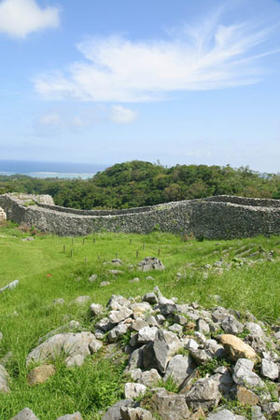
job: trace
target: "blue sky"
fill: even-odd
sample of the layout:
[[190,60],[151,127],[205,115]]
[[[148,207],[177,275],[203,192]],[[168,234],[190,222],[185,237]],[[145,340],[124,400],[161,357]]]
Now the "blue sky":
[[255,170],[278,173],[280,157],[280,2],[276,0],[148,0],[135,1],[127,0],[82,0],[0,0],[0,132],[0,159],[64,161],[110,164],[126,160],[139,159],[171,165],[178,163],[191,164],[248,165]]

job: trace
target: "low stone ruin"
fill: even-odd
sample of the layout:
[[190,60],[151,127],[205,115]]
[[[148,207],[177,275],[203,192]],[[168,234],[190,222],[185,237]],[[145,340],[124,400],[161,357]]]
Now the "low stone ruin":
[[[168,299],[161,294],[157,286],[154,291],[142,297],[128,298],[113,294],[106,307],[93,302],[89,307],[93,324],[90,332],[79,332],[79,323],[75,324],[75,333],[71,332],[64,333],[55,331],[38,346],[31,351],[26,360],[27,366],[34,361],[38,366],[29,373],[28,378],[31,385],[43,382],[56,373],[49,363],[60,355],[64,355],[66,366],[81,365],[87,356],[98,351],[120,354],[128,360],[124,375],[123,400],[119,401],[102,414],[102,420],[202,420],[260,420],[280,418],[280,403],[279,399],[280,381],[280,325],[270,325],[256,320],[254,316],[248,312],[243,315],[236,311],[217,306],[208,310],[195,303],[179,304],[176,298]],[[0,367],[0,386],[3,392],[9,391],[9,377],[5,368]],[[25,408],[13,420],[37,420],[36,416],[29,408]],[[78,413],[70,414],[58,419],[82,420],[82,414]],[[90,305],[86,300],[83,305]]]

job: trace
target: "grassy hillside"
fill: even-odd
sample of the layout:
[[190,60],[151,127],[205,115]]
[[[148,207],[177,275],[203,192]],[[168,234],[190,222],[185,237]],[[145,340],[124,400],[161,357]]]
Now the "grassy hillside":
[[[8,420],[25,406],[31,407],[41,420],[52,420],[61,415],[79,410],[86,420],[101,418],[98,413],[122,397],[123,364],[102,353],[89,358],[81,368],[66,369],[60,360],[56,362],[57,373],[44,384],[32,388],[27,384],[25,359],[30,350],[38,344],[38,339],[54,329],[72,320],[78,320],[87,331],[93,329],[88,310],[89,304],[82,306],[71,302],[80,295],[89,295],[92,302],[106,304],[112,293],[127,296],[142,295],[157,285],[167,297],[177,296],[181,302],[196,301],[205,306],[216,305],[215,294],[220,296],[219,304],[245,312],[249,310],[259,319],[274,321],[280,316],[280,237],[262,238],[229,241],[199,241],[157,232],[149,235],[132,235],[105,233],[82,238],[63,238],[47,235],[35,235],[33,241],[23,240],[31,234],[25,233],[10,223],[0,228],[0,288],[17,278],[20,282],[17,288],[0,294],[0,329],[4,337],[0,344],[0,359],[9,352],[13,353],[6,367],[12,377],[10,394],[0,396],[0,419]],[[159,256],[166,267],[166,271],[148,273],[138,272],[136,264],[145,256]],[[123,261],[123,266],[117,267],[108,262],[117,257]],[[53,301],[59,297],[65,300],[65,305],[54,305]],[[90,284],[88,280],[91,274],[97,274],[97,281]],[[116,276],[109,273],[109,269],[117,269],[123,272]],[[110,286],[100,287],[102,281],[110,281]],[[139,276],[140,282],[129,282]],[[151,274],[154,280],[147,278]]]

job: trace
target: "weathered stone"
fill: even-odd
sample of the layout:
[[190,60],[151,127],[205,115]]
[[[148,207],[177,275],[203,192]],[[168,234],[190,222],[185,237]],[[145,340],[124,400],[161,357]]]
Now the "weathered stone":
[[143,346],[137,349],[132,352],[128,363],[127,369],[128,371],[143,367],[143,351],[145,347],[146,346]]
[[125,386],[125,398],[130,399],[134,399],[140,396],[145,394],[147,387],[144,385],[140,383],[126,383]]
[[111,262],[112,264],[120,266],[123,264],[122,260],[118,258],[114,258],[116,259],[112,259]]
[[202,364],[207,362],[211,360],[212,360],[213,356],[207,351],[203,349],[199,349],[195,350],[190,350],[190,353],[193,358],[198,364]]
[[161,261],[157,258],[153,257],[145,257],[138,265],[138,269],[145,272],[153,270],[164,270],[165,268]]
[[169,361],[164,378],[166,381],[169,377],[173,377],[172,378],[177,385],[180,386],[184,381],[193,371],[195,367],[195,366],[194,362],[190,356],[176,355]]
[[95,316],[100,315],[103,311],[104,309],[102,305],[100,304],[92,303],[90,306],[90,310],[93,315]]
[[251,406],[257,405],[259,403],[259,399],[257,395],[253,392],[242,386],[238,386],[237,389],[237,393],[236,395],[237,399],[242,405]]
[[139,283],[140,282],[140,278],[136,277],[128,281],[131,283]]
[[206,341],[205,346],[205,350],[210,353],[213,357],[219,358],[223,358],[225,355],[225,351],[223,346],[217,343],[217,341],[213,339],[210,339]]
[[122,420],[121,415],[121,408],[126,407],[131,407],[133,404],[133,400],[121,400],[119,401],[107,410],[107,412],[102,416],[102,420]]
[[103,281],[100,283],[100,287],[105,287],[110,285],[111,283],[108,281]]
[[90,279],[88,279],[90,283],[92,283],[96,281],[98,277],[97,274],[93,274],[88,278]]
[[75,365],[82,365],[86,356],[96,352],[102,347],[102,343],[96,339],[92,333],[88,332],[84,332],[75,334],[73,333],[58,334],[50,338],[31,351],[27,357],[26,363],[28,365],[33,362],[44,362],[48,360],[55,360],[60,354],[64,354],[67,356],[65,362],[68,367]]
[[207,409],[212,408],[217,406],[222,396],[219,390],[219,384],[216,378],[209,377],[205,378],[199,379],[185,395],[187,404],[193,409],[197,408],[202,407],[202,409]]
[[17,287],[19,283],[19,280],[15,280],[13,281],[2,288],[0,289],[0,293],[1,293],[7,290],[11,290]]
[[95,324],[95,328],[103,331],[106,332],[113,328],[114,326],[114,324],[110,321],[108,317],[105,317],[100,320]]
[[261,374],[265,377],[272,380],[276,380],[279,376],[279,368],[277,364],[271,361],[264,359],[262,359],[261,366]]
[[150,370],[149,370],[142,372],[141,377],[139,382],[140,382],[149,387],[156,385],[162,378],[161,377],[156,369],[152,369]]
[[221,323],[221,325],[224,331],[229,334],[237,334],[242,332],[244,327],[243,324],[236,320],[234,316],[232,315],[228,315],[230,316],[225,317]]
[[110,322],[114,325],[115,325],[128,318],[133,314],[132,310],[126,307],[123,307],[118,310],[113,310],[109,313],[108,318]]
[[223,409],[211,414],[205,419],[208,420],[237,420],[235,414],[230,411],[226,409]]
[[177,310],[177,307],[175,303],[171,300],[167,300],[167,302],[162,302],[164,298],[160,298],[159,301],[159,308],[162,315],[167,316],[174,314]]
[[21,411],[14,417],[9,420],[39,420],[37,416],[34,414],[32,410],[27,407]]
[[229,313],[225,308],[221,307],[217,307],[212,313],[212,317],[214,321],[215,322],[219,322],[219,323],[223,321],[228,315],[229,317]]
[[275,418],[272,416],[276,416],[279,415],[280,411],[280,403],[278,402],[269,402],[271,403],[263,404],[262,406],[264,413],[270,417]]
[[28,374],[27,378],[29,385],[35,385],[39,384],[44,383],[47,379],[55,374],[55,369],[54,365],[45,365],[45,364],[35,368]]
[[4,210],[2,210],[4,209],[0,207],[0,224],[5,222],[7,220],[7,216]]
[[147,343],[155,340],[156,332],[157,334],[158,328],[156,327],[151,327],[147,326],[143,328],[138,332],[138,343],[141,344]]
[[123,407],[122,406],[120,410],[121,416],[121,420],[153,420],[153,417],[151,413],[147,410],[143,409],[139,407],[135,408]]
[[158,414],[162,420],[185,420],[189,419],[190,412],[188,407],[186,403],[184,395],[177,394],[169,392],[164,389],[160,389],[151,397],[150,403],[151,411]]
[[257,406],[252,406],[251,409],[251,420],[266,420],[265,416],[262,413],[261,407]]
[[115,269],[111,269],[107,271],[109,272],[107,273],[114,275],[112,276],[116,276],[119,275],[124,273],[122,272],[124,271]]
[[264,337],[265,334],[263,330],[259,324],[252,322],[248,322],[245,324],[245,328],[249,331],[251,335],[260,337]]
[[233,379],[236,384],[245,386],[250,387],[254,387],[258,386],[260,387],[264,387],[264,383],[258,375],[252,371],[254,366],[254,362],[248,359],[240,358],[236,363],[234,368]]
[[56,419],[59,420],[83,420],[82,416],[80,412],[77,412],[73,414],[67,414]]
[[210,330],[209,325],[204,319],[201,318],[197,320],[197,328],[200,333],[205,334],[209,334]]
[[181,336],[183,332],[183,327],[181,325],[174,323],[176,324],[172,324],[171,327],[170,325],[168,329],[173,332],[180,336]]
[[145,313],[149,312],[151,313],[153,309],[152,309],[151,305],[147,302],[141,302],[137,303],[134,303],[130,305],[130,307],[133,312],[135,318],[140,317]]
[[5,368],[0,363],[0,392],[6,393],[10,391],[8,383],[9,379],[9,375]]
[[150,293],[145,294],[142,301],[147,302],[153,305],[154,304],[158,303],[158,299],[157,296],[154,292],[150,292]]
[[253,349],[252,347],[245,343],[239,338],[233,335],[229,334],[224,334],[220,336],[220,341],[231,358],[234,362],[240,358],[244,358],[252,360],[254,363],[258,361],[258,357],[256,353]]
[[131,326],[132,330],[137,331],[137,332],[141,330],[142,328],[147,327],[149,326],[147,322],[142,318],[138,318],[140,317],[136,318],[132,323]]
[[109,343],[111,343],[115,342],[122,336],[127,333],[129,326],[130,325],[123,322],[122,322],[112,329],[108,334],[108,339]]
[[184,346],[187,350],[191,351],[195,351],[198,350],[199,346],[199,345],[195,340],[191,339],[187,339],[185,342]]
[[73,303],[78,304],[84,305],[86,303],[91,299],[90,296],[80,296],[76,298],[73,302]]

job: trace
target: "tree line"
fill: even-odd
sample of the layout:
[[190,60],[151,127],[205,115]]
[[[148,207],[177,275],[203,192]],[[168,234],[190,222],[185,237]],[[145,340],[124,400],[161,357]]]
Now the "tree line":
[[30,177],[22,175],[0,176],[0,194],[8,192],[20,192],[36,194],[50,194],[57,205],[81,209],[89,209],[96,208],[100,209],[123,208],[147,206],[172,201],[201,198],[220,194],[237,195],[248,197],[273,198],[280,199],[280,174],[261,174],[246,167],[235,169],[229,166],[185,165],[177,165],[169,168],[157,163],[138,161],[132,161],[114,165],[86,180],[78,179],[67,179],[51,178],[43,179]]

